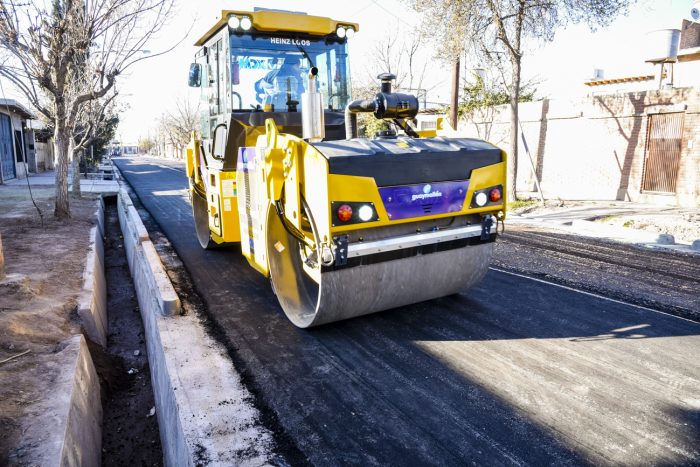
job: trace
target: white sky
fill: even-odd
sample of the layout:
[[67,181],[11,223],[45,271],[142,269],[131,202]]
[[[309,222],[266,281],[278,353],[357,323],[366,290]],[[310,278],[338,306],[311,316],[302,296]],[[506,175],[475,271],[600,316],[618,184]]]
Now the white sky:
[[[364,56],[371,50],[373,42],[381,39],[388,29],[400,29],[402,34],[410,34],[410,25],[417,25],[421,20],[400,0],[357,0],[353,1],[321,0],[262,0],[256,1],[180,0],[178,12],[160,34],[146,47],[153,53],[166,49],[182,38],[193,23],[192,30],[187,38],[171,52],[165,55],[142,61],[121,78],[119,86],[123,101],[130,108],[122,115],[117,137],[125,142],[134,142],[153,133],[160,115],[178,99],[200,91],[187,88],[187,71],[196,49],[191,44],[212,25],[222,9],[252,10],[254,6],[301,11],[311,14],[360,23],[360,31],[350,42],[352,73],[355,77],[367,74]],[[523,77],[527,80],[533,78],[539,81],[537,97],[560,97],[579,94],[585,91],[582,82],[592,77],[594,67],[604,69],[606,78],[654,73],[651,66],[644,63],[648,50],[644,46],[645,33],[655,29],[680,28],[682,19],[688,18],[693,0],[641,0],[628,16],[618,18],[610,26],[591,33],[586,25],[573,26],[557,31],[554,42],[546,44],[529,44],[523,64]],[[428,68],[436,71],[432,79],[437,85],[431,100],[449,101],[449,66],[437,62]],[[9,86],[4,85],[8,97],[22,98],[9,90]]]

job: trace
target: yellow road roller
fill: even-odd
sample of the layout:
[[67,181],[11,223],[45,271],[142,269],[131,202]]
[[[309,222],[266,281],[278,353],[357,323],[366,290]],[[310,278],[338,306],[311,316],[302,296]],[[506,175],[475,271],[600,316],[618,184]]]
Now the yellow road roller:
[[[366,100],[352,100],[347,46],[359,29],[358,24],[294,12],[257,9],[253,12],[224,10],[215,25],[195,43],[198,48],[189,71],[189,85],[201,88],[201,124],[187,148],[186,168],[197,236],[203,249],[238,244],[251,266],[269,278],[285,314],[297,326],[306,328],[466,291],[483,278],[491,260],[498,222],[505,218],[506,154],[497,147],[477,139],[440,136],[440,127],[425,130],[415,123],[419,105],[415,96],[392,91],[393,74],[380,74],[376,97]],[[359,139],[357,114],[366,113],[389,123],[389,129]]]

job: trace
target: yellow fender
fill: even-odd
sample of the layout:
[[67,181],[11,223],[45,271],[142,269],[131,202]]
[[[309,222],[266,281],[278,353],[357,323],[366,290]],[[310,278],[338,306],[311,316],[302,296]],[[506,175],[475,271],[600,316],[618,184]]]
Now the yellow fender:
[[193,179],[196,184],[201,184],[199,165],[199,157],[200,145],[201,143],[197,137],[197,133],[193,131],[189,142],[186,149],[186,172],[187,176]]

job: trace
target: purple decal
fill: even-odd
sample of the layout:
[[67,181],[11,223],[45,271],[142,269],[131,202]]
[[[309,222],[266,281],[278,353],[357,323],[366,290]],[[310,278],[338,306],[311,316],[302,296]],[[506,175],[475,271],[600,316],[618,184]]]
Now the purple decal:
[[394,220],[457,212],[461,211],[466,197],[469,181],[436,182],[436,183],[386,187],[379,188],[379,192],[390,220]]
[[236,170],[246,172],[252,172],[256,170],[255,163],[256,147],[240,147],[238,154],[238,161]]

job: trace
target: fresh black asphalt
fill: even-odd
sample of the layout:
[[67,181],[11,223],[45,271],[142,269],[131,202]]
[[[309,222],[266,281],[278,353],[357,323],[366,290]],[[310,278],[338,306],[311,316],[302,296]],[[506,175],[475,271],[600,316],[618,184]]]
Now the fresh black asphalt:
[[186,192],[187,180],[179,164],[143,158],[122,158],[114,161],[182,259],[216,326],[223,331],[224,344],[235,354],[236,366],[258,399],[255,403],[272,413],[284,440],[293,444],[290,463],[308,462],[315,465],[513,465],[646,464],[669,465],[700,463],[700,362],[700,324],[502,272],[490,271],[483,282],[467,293],[307,330],[296,329],[285,317],[267,280],[249,266],[236,248],[205,251],[198,246]]

